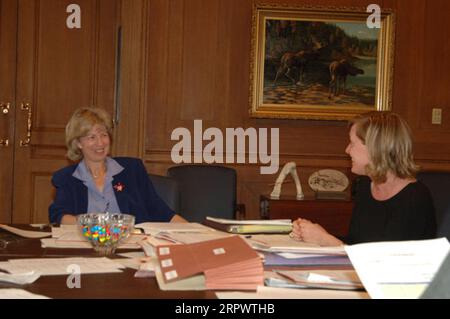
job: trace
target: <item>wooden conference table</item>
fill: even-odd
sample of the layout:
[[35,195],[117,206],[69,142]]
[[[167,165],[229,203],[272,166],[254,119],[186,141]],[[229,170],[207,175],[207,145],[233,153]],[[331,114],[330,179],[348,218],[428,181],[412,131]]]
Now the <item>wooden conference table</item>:
[[[156,278],[134,278],[135,269],[126,268],[120,273],[98,274],[89,274],[81,275],[81,288],[68,288],[66,282],[69,275],[51,276],[41,276],[36,282],[24,286],[0,282],[0,288],[19,288],[24,289],[32,293],[43,295],[51,298],[74,299],[141,299],[145,298],[164,299],[216,299],[215,291],[163,291],[159,289]],[[17,241],[9,243],[6,248],[0,248],[0,261],[5,261],[9,259],[26,258],[46,258],[69,257],[94,257],[96,255],[93,249],[42,248],[39,239],[21,239]],[[348,266],[333,267],[327,266],[326,269],[349,269]],[[118,250],[117,253],[127,252],[127,250]],[[284,268],[277,266],[277,269]]]

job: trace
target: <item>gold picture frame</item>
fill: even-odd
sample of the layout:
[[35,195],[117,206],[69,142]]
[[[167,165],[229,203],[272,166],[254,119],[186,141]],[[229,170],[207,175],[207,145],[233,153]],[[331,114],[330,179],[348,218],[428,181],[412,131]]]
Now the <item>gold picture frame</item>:
[[325,120],[347,120],[358,114],[370,111],[391,109],[392,96],[395,23],[393,11],[381,10],[379,17],[379,28],[369,28],[367,22],[371,14],[365,8],[293,7],[278,5],[267,5],[255,3],[253,9],[251,62],[250,71],[250,117],[261,118],[310,119]]

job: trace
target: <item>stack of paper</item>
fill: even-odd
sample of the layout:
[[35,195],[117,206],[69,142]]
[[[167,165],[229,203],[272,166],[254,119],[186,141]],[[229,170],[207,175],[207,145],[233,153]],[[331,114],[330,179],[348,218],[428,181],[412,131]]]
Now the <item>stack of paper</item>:
[[2,288],[4,289],[0,289],[0,299],[49,299],[51,298],[41,295],[32,293],[22,289],[10,288]]
[[[41,246],[44,248],[92,248],[91,243],[84,237],[82,235],[77,225],[62,225],[59,227],[52,227],[52,238],[45,238],[41,239]],[[132,234],[127,238],[119,245],[118,249],[141,249],[141,245],[139,243],[144,240],[145,234]]]
[[13,274],[9,274],[1,272],[0,273],[0,282],[5,282],[12,283],[20,285],[23,285],[32,283],[37,280],[40,276],[41,275],[40,273],[35,271],[30,272]]
[[416,298],[420,297],[423,292],[431,281],[450,250],[450,244],[446,238],[429,240],[413,241],[379,242],[360,244],[345,247],[346,251],[364,286],[372,298],[380,298],[385,299]]
[[277,273],[294,283],[299,284],[305,287],[348,290],[362,289],[363,286],[355,271],[351,270],[319,270],[311,271],[289,270],[276,270]]
[[0,268],[7,271],[12,274],[20,274],[33,271],[39,273],[43,276],[52,275],[70,275],[74,269],[79,270],[81,274],[110,273],[122,272],[125,267],[118,263],[105,257],[95,258],[89,258],[75,257],[73,258],[47,258],[25,259],[12,259],[6,262],[0,262]]
[[220,299],[368,299],[369,297],[367,293],[362,291],[330,290],[326,289],[300,289],[278,288],[259,286],[256,292],[216,292],[216,296]]
[[343,255],[317,254],[293,253],[288,252],[286,253],[280,252],[276,253],[264,252],[264,265],[269,266],[300,266],[339,265],[351,265],[350,259],[347,256]]
[[136,227],[144,230],[145,234],[150,235],[147,239],[147,241],[152,243],[154,246],[158,246],[170,243],[179,244],[187,244],[210,240],[233,236],[230,234],[224,233],[198,223],[155,223],[147,222],[145,223],[137,224]]
[[197,243],[180,245],[161,246],[157,248],[157,254],[159,261],[159,265],[165,282],[167,283],[190,277],[204,272],[206,287],[208,289],[219,289],[224,290],[228,289],[239,290],[255,290],[257,286],[263,284],[263,267],[262,262],[258,254],[242,239],[238,236],[234,236],[225,238]]
[[36,231],[25,230],[10,226],[2,224],[0,224],[0,228],[5,230],[9,232],[20,236],[26,238],[41,238],[48,237],[52,234],[50,232]]
[[145,234],[155,236],[162,232],[167,233],[205,233],[214,232],[214,230],[201,224],[197,223],[168,223],[148,222],[136,224],[134,228],[143,229]]
[[206,217],[206,219],[203,223],[208,226],[217,229],[230,233],[241,234],[266,233],[290,233],[292,230],[292,224],[291,220],[287,219],[277,220],[242,220],[222,219],[218,218]]
[[293,239],[287,235],[254,235],[246,237],[247,242],[255,249],[267,252],[280,252],[301,253],[305,254],[328,255],[344,255],[346,254],[344,246],[322,246],[315,244],[307,243]]

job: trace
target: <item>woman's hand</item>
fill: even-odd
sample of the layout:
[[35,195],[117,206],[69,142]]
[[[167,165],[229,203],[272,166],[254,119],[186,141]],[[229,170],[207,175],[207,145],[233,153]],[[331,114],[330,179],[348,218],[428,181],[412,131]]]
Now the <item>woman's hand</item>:
[[294,239],[309,243],[317,244],[323,246],[338,246],[344,244],[340,240],[330,234],[321,226],[306,219],[299,218],[293,222],[293,230],[290,235]]

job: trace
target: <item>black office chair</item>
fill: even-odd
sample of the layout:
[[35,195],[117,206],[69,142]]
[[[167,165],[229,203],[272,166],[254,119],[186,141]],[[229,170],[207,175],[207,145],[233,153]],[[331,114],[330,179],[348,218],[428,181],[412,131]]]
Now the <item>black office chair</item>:
[[242,219],[245,214],[245,205],[236,205],[236,185],[237,181],[236,172],[234,169],[222,166],[206,165],[184,165],[172,167],[168,169],[167,175],[177,181],[180,189],[180,207],[179,214],[191,222],[203,222],[207,216],[231,219]]
[[437,230],[437,237],[447,237],[450,241],[450,172],[419,172],[416,178],[426,185],[429,189],[431,193],[436,212]]
[[167,176],[163,176],[159,175],[149,174],[149,177],[157,193],[166,203],[174,212],[178,213],[180,206],[180,194],[179,187],[177,181]]

